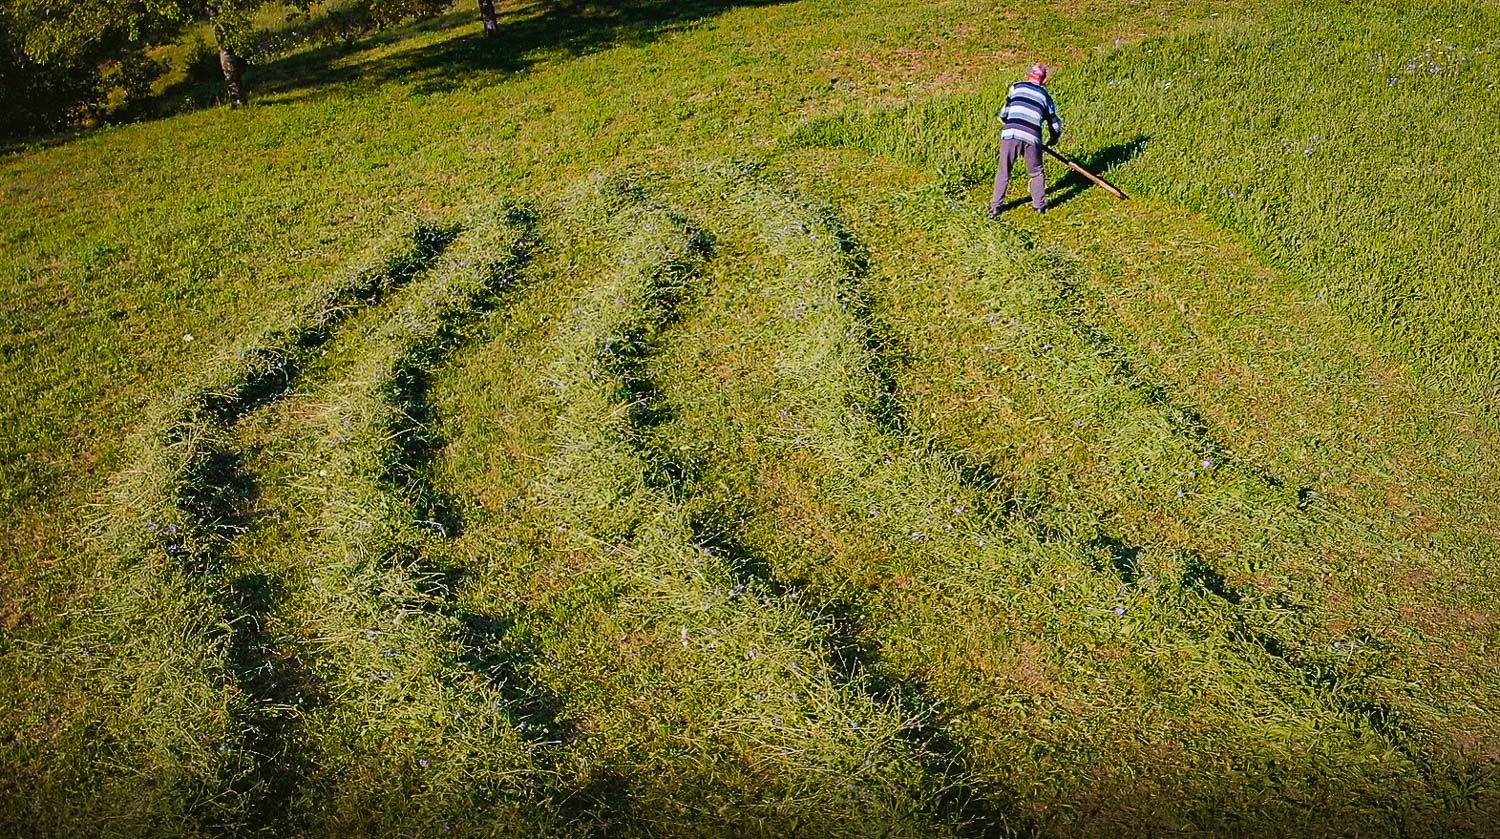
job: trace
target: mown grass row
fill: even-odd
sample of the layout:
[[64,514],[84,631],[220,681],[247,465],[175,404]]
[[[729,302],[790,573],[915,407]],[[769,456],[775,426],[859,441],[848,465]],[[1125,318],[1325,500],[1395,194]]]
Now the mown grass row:
[[[594,556],[591,572],[612,578],[611,597],[579,612],[591,619],[556,650],[594,646],[596,684],[570,691],[594,734],[592,755],[631,779],[629,823],[648,832],[732,830],[757,834],[796,831],[850,836],[876,830],[896,835],[929,834],[943,824],[928,800],[944,779],[930,776],[922,745],[913,738],[926,712],[882,699],[839,635],[838,616],[802,601],[802,593],[778,580],[734,539],[732,511],[701,482],[657,383],[659,355],[685,303],[703,293],[701,271],[713,248],[704,233],[673,212],[637,195],[620,265],[579,303],[574,327],[564,332],[554,379],[562,402],[558,426],[559,458],[547,482],[574,540]],[[664,775],[643,771],[646,765],[663,766]]]
[[[1178,461],[1201,458],[1198,484],[1189,490],[1223,512],[1210,527],[1233,527],[1244,544],[1229,549],[1220,561],[1276,573],[1284,571],[1280,559],[1329,538],[1325,507],[1311,486],[1292,491],[1282,479],[1258,463],[1248,462],[1225,445],[1199,409],[1173,395],[1172,388],[1102,326],[1098,294],[1086,285],[1084,266],[1062,248],[1043,246],[1036,237],[1009,229],[991,230],[960,224],[961,236],[1006,239],[998,272],[1023,281],[979,282],[991,306],[1019,313],[1041,334],[1055,341],[1069,331],[1083,346],[1072,348],[1044,344],[1043,354],[1062,355],[1084,388],[1129,390],[1135,400],[1116,400],[1110,421],[1125,426],[1132,422],[1131,414],[1158,414],[1154,425],[1178,438]],[[1094,542],[1108,544],[1122,586],[1133,587],[1140,581],[1142,553],[1163,553],[1175,559],[1182,587],[1230,606],[1234,620],[1227,637],[1256,649],[1290,670],[1331,705],[1374,732],[1430,781],[1434,768],[1424,751],[1423,736],[1389,700],[1374,698],[1369,682],[1380,675],[1381,664],[1355,659],[1353,649],[1373,640],[1368,636],[1349,642],[1350,654],[1338,655],[1339,644],[1329,645],[1327,623],[1334,617],[1320,599],[1333,593],[1323,587],[1305,585],[1296,600],[1252,586],[1235,587],[1211,558],[1187,545],[1153,543],[1148,529],[1129,538],[1147,540],[1134,546],[1114,535],[1100,535]],[[1170,458],[1156,464],[1140,464],[1154,470],[1170,469]],[[1450,776],[1464,774],[1464,767],[1444,767]],[[1161,475],[1157,483],[1170,483],[1170,475]],[[1022,339],[1034,343],[1038,334]]]
[[[1129,550],[1175,556],[1184,586],[1216,597],[1236,609],[1236,637],[1282,661],[1341,708],[1365,722],[1419,767],[1426,767],[1419,736],[1396,708],[1422,699],[1397,694],[1375,699],[1366,683],[1381,676],[1383,657],[1399,658],[1369,636],[1341,642],[1352,649],[1364,645],[1375,648],[1342,656],[1328,628],[1333,620],[1351,618],[1349,611],[1333,612],[1328,605],[1343,595],[1338,586],[1311,579],[1299,554],[1324,548],[1335,540],[1379,541],[1370,531],[1336,512],[1310,485],[1295,490],[1261,464],[1246,461],[1224,445],[1198,409],[1171,394],[1172,388],[1104,328],[1099,300],[1088,300],[1084,267],[1062,249],[1040,245],[1036,239],[1005,230],[988,234],[1006,241],[990,255],[1004,254],[976,284],[988,305],[1005,316],[1024,318],[1035,334],[993,334],[990,349],[1043,360],[1058,359],[1058,370],[1068,369],[1047,389],[1080,388],[1091,401],[1112,390],[1129,392],[1132,398],[1114,397],[1104,425],[1128,428],[1145,416],[1153,427],[1178,439],[1174,445],[1149,447],[1131,438],[1135,474],[1095,474],[1085,478],[1095,486],[1078,490],[1100,509],[1109,503],[1108,493],[1130,490],[1112,483],[1133,479],[1157,488],[1178,484],[1187,526],[1176,532],[1134,521],[1126,538],[1139,544]],[[1286,576],[1297,584],[1275,590],[1253,585],[1234,586],[1225,576],[1232,571]],[[954,230],[955,237],[984,237],[986,231],[971,223]],[[1091,443],[1106,455],[1115,447],[1106,429]],[[1136,575],[1119,566],[1123,583],[1132,584]],[[1066,346],[1062,338],[1070,331],[1077,346]]]
[[[404,526],[377,556],[309,555],[310,584],[219,569],[223,597],[199,597],[195,586],[138,585],[139,604],[158,611],[166,640],[140,641],[143,662],[202,656],[204,670],[249,669],[230,698],[171,675],[147,675],[104,728],[181,715],[185,725],[144,729],[117,753],[130,765],[75,777],[58,769],[80,812],[96,807],[103,832],[127,800],[137,813],[155,809],[161,833],[239,825],[408,827],[412,831],[581,829],[660,832],[706,826],[783,832],[863,815],[862,788],[926,831],[929,817],[981,833],[984,806],[1018,800],[1060,833],[1303,827],[1422,833],[1432,801],[1460,812],[1472,800],[1464,790],[1424,788],[1398,754],[1400,729],[1378,730],[1380,706],[1429,708],[1418,718],[1419,749],[1438,725],[1493,730],[1488,612],[1439,613],[1422,646],[1386,647],[1386,627],[1412,640],[1405,607],[1432,603],[1375,592],[1405,585],[1395,569],[1474,566],[1457,539],[1430,553],[1364,538],[1367,522],[1330,523],[1348,511],[1314,497],[1303,510],[1287,495],[1312,483],[1215,426],[1084,293],[1074,274],[1049,274],[1052,255],[974,225],[935,228],[995,251],[950,246],[953,261],[984,264],[991,332],[957,332],[934,344],[1006,395],[1011,409],[938,420],[916,395],[928,370],[904,358],[900,330],[876,322],[901,302],[862,290],[880,268],[835,216],[780,191],[742,198],[742,213],[704,202],[718,251],[743,227],[796,263],[784,278],[733,298],[747,334],[692,332],[588,318],[614,301],[586,301],[575,314],[617,339],[587,377],[609,395],[589,410],[566,408],[555,439],[564,448],[593,437],[592,416],[621,417],[618,464],[601,450],[550,468],[587,470],[604,460],[625,510],[558,533],[563,594],[541,616],[483,596],[448,555],[447,537],[502,509],[468,515],[432,477],[428,373],[442,356],[386,380],[379,360],[339,394],[361,404],[387,381],[396,399],[369,414],[417,417],[385,426],[403,451],[384,460],[388,439],[333,417],[325,431],[334,447],[361,446],[357,469],[325,469],[340,480],[358,472],[351,497],[387,505]],[[1374,47],[1360,9],[1278,17],[1273,45],[1257,29],[1215,31],[1205,40],[1155,42],[1090,65],[1081,85],[1062,72],[1058,89],[1087,150],[1114,149],[1148,174],[1147,192],[1206,209],[1314,282],[1332,265],[1341,300],[1360,299],[1364,270],[1379,280],[1366,304],[1482,394],[1484,291],[1451,293],[1439,273],[1485,275],[1484,168],[1464,178],[1445,162],[1483,161],[1485,76],[1443,73],[1412,77],[1398,49],[1469,13],[1445,4],[1394,15],[1377,3]],[[817,49],[790,49],[786,17],[757,36],[748,15],[661,47],[579,62],[565,73],[525,73],[521,84],[368,99],[377,122],[393,104],[446,119],[448,150],[411,157],[413,135],[294,105],[261,111],[233,145],[231,192],[204,198],[177,221],[207,212],[227,217],[292,194],[264,177],[279,166],[248,147],[312,142],[311,170],[345,168],[354,192],[285,172],[315,207],[355,221],[394,191],[452,197],[479,142],[514,163],[503,176],[550,182],[591,165],[593,155],[759,134],[780,117],[761,95],[828,106],[821,89],[849,89],[850,74],[827,83],[822,45],[850,68],[877,65],[887,49],[848,52],[841,27],[821,30]],[[950,187],[989,178],[994,91],[971,100],[943,100],[869,143],[903,142],[902,159],[939,159]],[[119,189],[83,190],[81,204],[126,222],[92,226],[77,219],[78,251],[154,287],[205,289],[227,256],[160,244],[160,257],[110,258],[111,237],[162,226],[118,207]],[[1375,121],[1399,127],[1451,94],[1455,119],[1433,127],[1438,151],[1389,137],[1367,168],[1368,103],[1341,82],[1364,67],[1363,89],[1396,79],[1402,102]],[[648,98],[579,95],[585,88],[611,94],[610,74],[721,66],[748,96],[711,96],[728,77],[655,87]],[[56,281],[54,229],[20,233],[30,289]],[[871,728],[896,732],[897,745],[859,775],[859,751],[885,735],[825,730],[873,705]],[[1264,93],[1289,81],[1305,111],[1256,120],[1248,133],[1234,119],[1277,104]],[[193,500],[217,545],[237,527],[210,495]],[[124,144],[101,136],[104,169],[152,171]],[[149,265],[189,258],[194,285],[157,283]],[[780,687],[799,661],[819,674],[794,700]],[[124,324],[141,325],[161,311],[115,295]],[[446,713],[468,713],[487,699],[503,706],[480,716],[482,734]],[[323,677],[296,673],[303,649],[320,648]],[[230,459],[209,484],[232,489],[245,470]],[[1479,16],[1457,45],[1466,54],[1489,36]],[[289,759],[283,746],[316,734],[319,751]],[[748,384],[693,358],[705,353],[726,369],[752,368]],[[1426,649],[1428,682],[1406,679],[1417,664],[1402,659]],[[115,653],[97,632],[74,658]],[[1335,142],[1313,138],[1317,119],[1344,126]],[[638,216],[625,205],[614,235],[633,237]],[[198,627],[234,621],[201,651]],[[988,419],[999,434],[962,433],[951,426]],[[1041,270],[1046,281],[1009,286],[994,280]],[[1443,335],[1425,344],[1420,326],[1436,311]],[[479,540],[464,544],[481,558],[510,555]],[[42,317],[66,335],[110,335]],[[760,355],[734,360],[701,336]],[[839,775],[858,775],[862,787],[838,798]],[[868,236],[883,258],[907,243]],[[328,127],[344,126],[352,143],[328,143]],[[1450,46],[1427,50],[1429,64],[1447,64]],[[1431,231],[1448,231],[1455,248],[1432,246]],[[1438,277],[1436,287],[1407,287],[1410,277]],[[1353,202],[1338,180],[1357,172]],[[90,283],[92,268],[79,268],[72,289]]]
[[150,544],[182,562],[184,570],[201,573],[211,572],[215,547],[233,530],[235,484],[243,479],[235,474],[236,454],[224,438],[241,417],[286,393],[300,371],[352,312],[377,302],[430,266],[453,237],[455,230],[424,223],[398,239],[372,249],[387,254],[379,267],[364,268],[313,295],[289,325],[272,330],[200,376],[201,381],[159,406],[139,433],[138,454],[112,490],[113,500],[98,521],[107,544]]
[[[1235,267],[1236,245],[1216,236],[1191,239],[1148,275],[1092,269],[1088,280],[1114,309],[1099,323],[1179,381],[1256,460],[1317,491],[1295,526],[1258,537],[1237,527],[1234,507],[1220,507],[1211,492],[1183,507],[1180,526],[1197,530],[1237,589],[1265,590],[1284,602],[1303,604],[1302,629],[1285,629],[1286,637],[1301,636],[1313,653],[1342,658],[1380,704],[1399,709],[1404,724],[1420,733],[1421,748],[1442,775],[1483,766],[1500,732],[1485,721],[1498,700],[1488,653],[1495,633],[1485,614],[1493,597],[1496,510],[1485,491],[1495,458],[1494,436],[1469,417],[1461,396],[1405,376],[1370,336],[1347,332],[1335,311],[1307,299],[1295,284],[1255,265]],[[1185,276],[1174,267],[1195,249],[1192,259],[1215,267]],[[1171,210],[1152,208],[1140,228],[1148,236]],[[1087,238],[1112,244],[1116,237],[1102,231]]]
[[471,337],[476,320],[512,293],[539,244],[534,210],[507,204],[481,210],[424,286],[371,337],[350,377],[335,388],[322,431],[332,448],[316,479],[327,490],[323,521],[324,559],[309,570],[305,587],[288,604],[287,618],[328,698],[301,720],[308,771],[294,796],[298,818],[313,833],[349,831],[510,834],[558,830],[561,797],[548,756],[564,723],[554,716],[555,702],[529,678],[525,639],[512,632],[509,614],[470,609],[459,602],[466,575],[446,545],[462,528],[462,512],[432,480],[429,465],[441,444],[429,395],[432,375]]
[[[860,603],[876,615],[885,653],[897,669],[931,678],[954,708],[976,701],[1002,719],[1007,715],[974,694],[974,678],[959,661],[926,661],[908,645],[921,636],[923,646],[946,651],[965,646],[983,659],[1047,639],[1073,639],[1059,644],[1073,689],[1049,685],[1064,696],[1081,691],[1103,707],[1123,684],[1174,683],[1181,694],[1171,707],[1197,691],[1212,698],[1208,707],[1144,715],[1197,747],[1233,755],[1234,743],[1272,742],[1295,752],[1309,750],[1351,772],[1365,772],[1355,754],[1385,749],[1379,740],[1337,723],[1346,733],[1322,742],[1297,737],[1286,728],[1339,714],[1257,650],[1243,650],[1232,638],[1238,621],[1260,619],[1200,601],[1191,571],[1154,562],[1131,569],[1134,585],[1093,570],[1120,570],[1141,552],[1103,528],[1099,519],[1012,494],[995,476],[1005,472],[924,436],[917,424],[894,415],[903,399],[890,386],[892,364],[862,281],[868,259],[852,235],[827,212],[777,190],[754,190],[736,208],[770,226],[760,234],[793,268],[773,286],[783,343],[778,352],[779,391],[780,429],[794,457],[812,456],[808,466],[844,528],[862,528],[866,538],[843,536],[842,541],[864,545],[862,567],[841,569],[850,579],[870,581]],[[976,725],[993,772],[1006,746],[1034,753],[1037,744],[1027,736],[997,731],[982,719],[959,713],[960,726]],[[1070,805],[1043,788],[1014,764],[1006,781],[1027,788],[1032,804],[1056,820]],[[1069,731],[1082,744],[1073,750],[1107,754],[1122,749],[1085,722]],[[797,568],[794,560],[789,576],[808,575],[834,591],[849,588],[836,569]],[[1252,783],[1270,781],[1256,765],[1265,756],[1241,751],[1236,763]],[[1240,716],[1250,707],[1280,709],[1270,720],[1252,723]],[[1124,661],[1072,660],[1086,650],[1103,648]],[[1233,681],[1247,694],[1229,700],[1217,695],[1221,681]],[[944,612],[963,615],[976,625],[958,628],[935,619]],[[1045,759],[1033,768],[1038,776],[1065,770]],[[1189,775],[1168,775],[1154,780],[1167,786],[1186,783]],[[1228,654],[1221,674],[1201,660]],[[1126,810],[1143,806],[1141,800],[1117,802]],[[1172,651],[1164,673],[1161,650]],[[1171,435],[1169,416],[1157,421]],[[744,468],[720,464],[730,475]],[[1201,727],[1212,718],[1222,730]],[[1375,772],[1402,771],[1396,764]]]
[[[75,643],[87,651],[79,677],[99,702],[83,754],[90,765],[79,770],[91,788],[80,792],[79,803],[125,821],[158,819],[180,831],[232,829],[257,820],[261,805],[276,798],[264,764],[285,746],[279,735],[282,715],[306,698],[295,660],[282,657],[262,630],[275,582],[252,576],[238,577],[224,564],[224,548],[240,532],[255,480],[243,470],[230,433],[238,420],[288,391],[299,372],[354,311],[373,304],[426,269],[451,238],[453,232],[426,223],[373,247],[365,265],[314,293],[287,325],[265,334],[231,358],[216,363],[159,407],[137,435],[135,461],[112,482],[111,498],[95,521],[99,592],[77,618]],[[132,771],[105,770],[124,762]]]
[[[1437,572],[1448,564],[1442,551],[1424,555],[1325,495],[1276,486],[1256,460],[1204,454],[1201,430],[1173,420],[1185,410],[1203,413],[1169,394],[1173,390],[1128,347],[1087,284],[1095,281],[1072,256],[1008,227],[987,225],[971,213],[956,213],[941,195],[904,195],[890,209],[942,243],[936,256],[946,266],[937,277],[881,278],[892,300],[885,306],[918,332],[941,329],[941,338],[922,335],[921,366],[905,377],[921,387],[926,374],[958,393],[928,393],[914,404],[944,415],[941,425],[956,443],[1007,454],[997,467],[1076,520],[1106,519],[1121,572],[1134,566],[1136,578],[1179,578],[1184,586],[1232,608],[1228,638],[1313,688],[1321,701],[1374,733],[1426,779],[1401,804],[1418,824],[1470,824],[1493,795],[1493,773],[1480,751],[1453,747],[1476,735],[1456,733],[1443,722],[1491,701],[1483,665],[1459,630],[1423,622],[1422,633],[1453,634],[1454,669],[1444,678],[1431,680],[1421,652],[1434,642],[1403,623],[1414,609],[1438,608],[1431,594],[1389,592],[1391,571],[1418,563]],[[921,313],[905,299],[932,297]]]

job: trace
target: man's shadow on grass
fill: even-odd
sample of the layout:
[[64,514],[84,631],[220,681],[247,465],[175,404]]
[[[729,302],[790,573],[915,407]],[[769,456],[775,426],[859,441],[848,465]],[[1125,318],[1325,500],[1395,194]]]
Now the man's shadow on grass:
[[[1073,158],[1082,166],[1095,174],[1107,179],[1110,171],[1123,165],[1139,155],[1151,139],[1149,135],[1138,135],[1129,140],[1112,144],[1094,152],[1086,158]],[[1049,186],[1046,193],[1048,209],[1053,209],[1076,197],[1087,189],[1096,185],[1080,174],[1069,168],[1062,178]],[[1021,180],[1021,196],[1002,204],[1001,211],[1005,212],[1030,205],[1030,197],[1025,186],[1026,172],[1022,166],[1018,179],[1013,169],[1013,180]]]

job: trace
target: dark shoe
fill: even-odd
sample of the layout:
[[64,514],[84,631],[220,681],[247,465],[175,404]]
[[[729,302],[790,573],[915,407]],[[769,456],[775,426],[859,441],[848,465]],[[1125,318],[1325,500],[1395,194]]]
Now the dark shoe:
[[988,218],[993,219],[998,219],[1002,212],[998,209],[992,208],[987,211]]
[[1036,212],[1039,216],[1047,214],[1047,210],[1046,206],[1041,208],[1036,208]]

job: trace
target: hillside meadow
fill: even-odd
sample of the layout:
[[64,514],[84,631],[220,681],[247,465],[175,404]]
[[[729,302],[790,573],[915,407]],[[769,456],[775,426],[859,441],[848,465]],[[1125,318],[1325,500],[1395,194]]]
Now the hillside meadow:
[[[502,34],[486,40],[470,7],[330,46],[289,46],[250,68],[251,106],[224,110],[206,92],[173,88],[156,118],[19,144],[0,153],[0,416],[0,828],[28,835],[1492,835],[1500,821],[1500,500],[1500,290],[1494,282],[1500,251],[1500,11],[1479,3],[1059,2],[1023,9],[982,0],[499,4]],[[1049,161],[1050,212],[986,215],[999,108],[1008,86],[1033,59],[1051,60],[1070,153],[1132,195],[1121,203]]]

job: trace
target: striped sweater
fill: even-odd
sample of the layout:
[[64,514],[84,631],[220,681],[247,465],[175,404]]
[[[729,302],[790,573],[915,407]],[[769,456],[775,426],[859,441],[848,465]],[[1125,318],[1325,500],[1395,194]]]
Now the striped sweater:
[[1057,112],[1056,104],[1049,92],[1040,84],[1028,80],[1014,83],[1009,89],[1007,99],[1000,113],[1000,119],[1003,123],[1001,140],[1018,140],[1034,144],[1042,143],[1041,129],[1044,123],[1056,134],[1062,131],[1062,121]]

